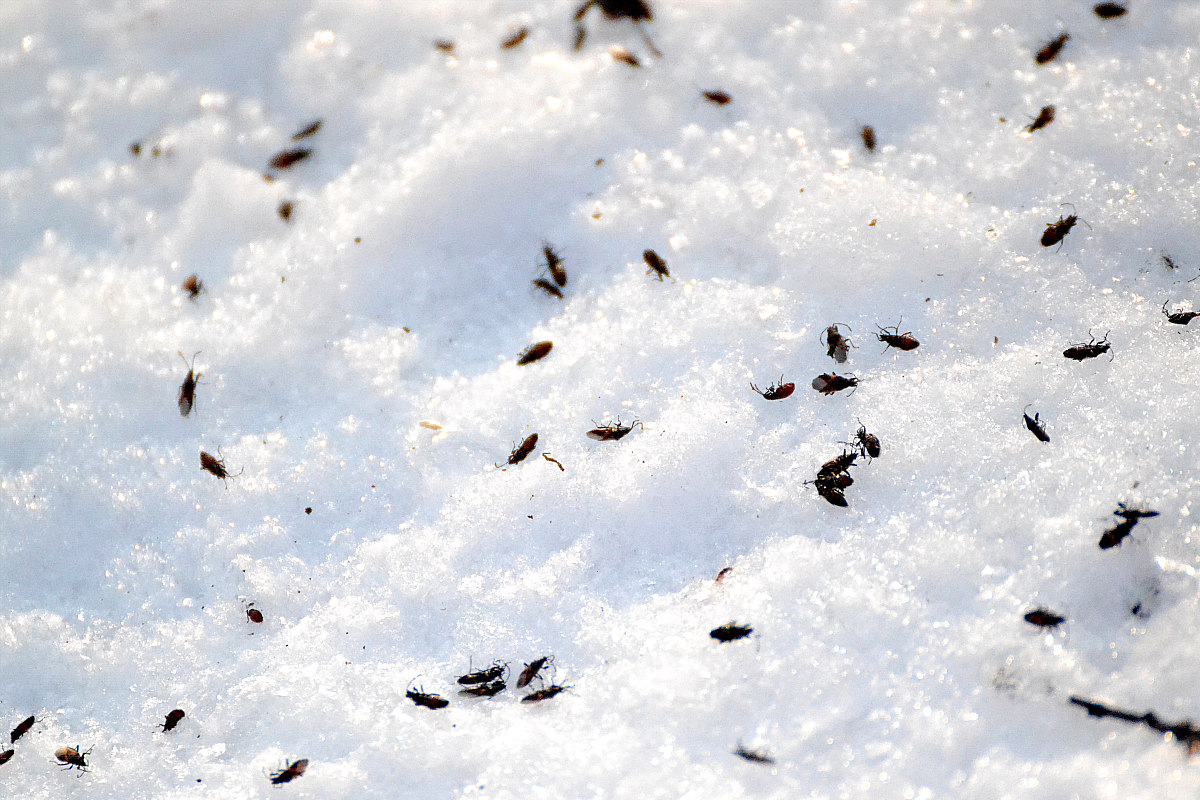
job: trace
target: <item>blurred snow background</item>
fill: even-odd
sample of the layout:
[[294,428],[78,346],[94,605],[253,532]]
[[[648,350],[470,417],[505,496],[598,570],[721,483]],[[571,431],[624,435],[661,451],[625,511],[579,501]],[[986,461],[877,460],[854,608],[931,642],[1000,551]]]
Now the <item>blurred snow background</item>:
[[[1141,727],[1093,720],[1065,700],[1073,692],[1170,719],[1200,719],[1195,485],[1200,331],[1169,324],[1160,307],[1190,309],[1200,291],[1196,144],[1200,3],[1131,0],[1125,17],[1102,21],[1087,2],[1008,0],[653,0],[655,59],[635,25],[589,13],[583,50],[572,52],[574,0],[216,0],[11,0],[0,9],[0,726],[39,717],[0,774],[4,795],[27,798],[296,798],[1191,797],[1200,785],[1183,747]],[[542,704],[458,697],[453,677],[498,659],[520,664],[553,652],[564,693]],[[858,466],[841,510],[804,485],[862,423],[882,440],[882,458]],[[1162,511],[1113,551],[1095,546],[1119,501]],[[533,289],[544,241],[560,251],[570,278],[561,301]],[[843,368],[826,357],[819,335],[833,321],[849,324],[856,347]],[[190,418],[176,411],[182,351],[203,374]],[[1082,219],[1058,250],[1037,244],[1066,202]],[[58,771],[52,753],[63,744],[92,748],[88,775]],[[858,391],[821,397],[808,384],[831,369],[859,377]],[[1113,357],[1071,363],[1062,349],[1108,333]],[[586,430],[616,417],[644,424],[617,443],[588,440]],[[871,333],[901,321],[922,347],[887,352]],[[270,156],[289,146],[313,147],[313,156],[264,180]],[[753,638],[721,646],[707,632],[731,619],[755,627]],[[403,696],[410,682],[452,699],[442,712],[417,707]],[[218,451],[236,476],[227,485],[199,469],[199,450]],[[261,772],[308,757],[305,776],[276,789]],[[1021,620],[1037,604],[1069,618],[1048,635]],[[492,466],[535,431],[537,454],[506,471]],[[1062,29],[1072,36],[1056,62],[1037,67],[1033,54]],[[640,256],[649,247],[666,258],[672,278],[652,281]],[[518,368],[515,356],[540,339],[555,342],[547,359]],[[784,377],[798,389],[773,403],[749,390]],[[1053,438],[1040,444],[1021,422],[1030,402]],[[748,763],[730,753],[739,742],[776,758],[774,766]],[[1032,135],[1021,131],[1049,103],[1057,119]],[[173,707],[188,714],[171,734],[155,729]],[[193,302],[180,287],[195,272],[206,288]],[[301,144],[288,137],[316,118],[324,125]],[[524,26],[529,37],[510,51],[499,42]],[[637,56],[641,69],[612,58],[615,44]],[[874,126],[879,147],[865,151],[860,126]],[[700,93],[720,89],[733,101],[718,107]]]

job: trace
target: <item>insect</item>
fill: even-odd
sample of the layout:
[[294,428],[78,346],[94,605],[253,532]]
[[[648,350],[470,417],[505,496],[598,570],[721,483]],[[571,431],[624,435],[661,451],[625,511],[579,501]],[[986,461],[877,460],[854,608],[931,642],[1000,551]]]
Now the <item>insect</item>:
[[196,274],[192,274],[185,279],[182,285],[182,290],[188,293],[190,299],[195,300],[204,289],[203,283]]
[[534,344],[524,350],[520,355],[517,361],[517,365],[526,365],[537,361],[549,354],[553,347],[553,343],[549,341],[542,341]]
[[714,581],[714,583],[720,584],[727,576],[733,572],[733,567],[723,567],[718,573]]
[[573,52],[580,52],[587,38],[587,32],[585,28],[582,24],[576,24],[574,33]]
[[323,119],[316,119],[296,132],[291,137],[291,141],[298,141],[312,136],[319,131],[323,123]]
[[406,690],[405,696],[417,705],[433,710],[437,710],[447,707],[451,702],[438,695],[426,693],[419,687],[416,691],[410,688]]
[[300,759],[291,763],[283,769],[275,771],[269,777],[271,783],[277,785],[289,782],[303,775],[309,763],[308,759]]
[[1045,127],[1051,123],[1055,118],[1056,108],[1052,105],[1046,105],[1040,111],[1037,117],[1028,125],[1023,130],[1027,133],[1032,133]]
[[1040,65],[1048,63],[1054,60],[1059,54],[1070,37],[1068,33],[1064,31],[1053,39],[1045,43],[1035,56],[1035,62]]
[[492,682],[468,687],[460,690],[459,694],[466,694],[479,697],[492,697],[506,689],[506,683],[502,680],[497,680]]
[[876,135],[872,126],[868,125],[863,125],[860,130],[860,134],[863,144],[867,151],[874,152],[876,145]]
[[1093,10],[1096,15],[1103,19],[1109,19],[1119,17],[1125,14],[1127,10],[1124,6],[1113,2],[1103,2],[1094,6]]
[[643,19],[648,21],[652,19],[652,12],[645,0],[587,0],[577,11],[574,17],[574,21],[579,22],[593,6],[598,6],[604,15],[611,20],[616,20],[622,18],[628,18],[636,22]]
[[12,748],[1,753],[0,754],[0,765],[7,763],[11,759],[15,752]]
[[731,102],[732,98],[728,93],[720,90],[709,90],[702,92],[702,96],[707,100],[715,104],[723,106]]
[[739,625],[735,622],[730,622],[726,624],[710,631],[710,637],[721,643],[727,643],[744,638],[750,635],[753,631],[753,627]]
[[559,287],[549,280],[540,277],[531,282],[538,288],[550,295],[559,299],[563,299],[563,295]]
[[[846,363],[849,347],[853,346],[852,342],[840,333],[840,327],[843,323],[834,323],[827,327],[822,335],[822,340],[827,346],[827,355],[838,363]],[[849,325],[845,326],[852,331]]]
[[259,609],[255,608],[253,602],[246,607],[246,615],[250,622],[257,624],[263,623],[264,617],[262,613]]
[[1160,257],[1165,267],[1172,270],[1177,269],[1178,265],[1176,264],[1171,256],[1163,253]]
[[517,47],[524,42],[530,32],[528,27],[522,27],[501,41],[501,45],[502,49],[512,49]]
[[294,203],[291,201],[285,200],[280,202],[277,208],[277,212],[281,219],[286,222],[290,222],[291,217],[294,210]]
[[223,459],[218,459],[203,450],[200,455],[200,462],[202,469],[227,482],[227,477],[236,477],[241,474],[244,469],[236,474],[228,473]]
[[[536,447],[538,439],[538,434],[534,433],[529,436],[518,446],[514,447],[505,465],[514,465],[518,464],[528,457]],[[497,469],[501,466],[496,464]]]
[[[1105,337],[1098,342],[1092,337],[1088,343],[1082,344],[1075,344],[1063,351],[1063,356],[1072,360],[1080,361],[1096,357],[1111,350],[1111,345],[1107,340],[1107,331]],[[1090,330],[1088,335],[1091,337]]]
[[812,388],[826,395],[830,395],[847,388],[856,387],[859,382],[856,376],[842,376],[835,374],[823,374],[812,380]]
[[295,148],[283,150],[275,154],[269,161],[269,166],[274,169],[286,169],[303,160],[309,157],[313,151],[309,148]]
[[1056,627],[1065,621],[1065,617],[1057,614],[1043,607],[1039,607],[1029,612],[1024,615],[1024,620],[1028,623],[1038,627],[1047,628],[1051,628]]
[[1033,418],[1023,411],[1024,422],[1029,431],[1040,441],[1049,443],[1050,438],[1045,429],[1044,425],[1040,420],[1040,414],[1036,412]]
[[831,504],[840,507],[849,507],[844,495],[844,483],[851,480],[847,474],[833,476],[819,477],[812,482],[820,496]]
[[750,388],[767,400],[780,400],[791,396],[795,388],[795,383],[783,383],[782,375],[779,383],[770,385],[766,390],[760,390],[755,384],[751,383]]
[[643,257],[644,261],[649,268],[646,274],[655,274],[660,282],[666,277],[670,277],[666,262],[653,250],[648,250],[643,251]]
[[641,62],[628,50],[624,47],[619,45],[614,45],[609,49],[609,54],[613,59],[626,64],[632,67],[641,68]]
[[[177,403],[181,416],[188,417],[194,406],[195,389],[201,373],[194,373],[194,361],[199,352],[194,355],[187,374],[179,390]],[[182,352],[177,352],[181,359],[188,363]]]
[[776,764],[775,759],[760,752],[750,750],[746,748],[739,742],[737,748],[732,752],[736,755],[752,763],[767,764]]
[[633,427],[643,425],[639,421],[635,420],[635,422],[627,426],[621,424],[620,418],[614,423],[606,423],[588,432],[587,436],[592,439],[598,441],[618,441],[630,433]]
[[818,471],[817,478],[829,477],[837,474],[846,472],[854,463],[859,456],[858,452],[851,450],[844,452],[839,456],[824,463]]
[[521,703],[531,703],[538,702],[552,698],[571,687],[561,685],[553,684],[544,688],[535,691],[527,695],[521,699]]
[[185,712],[180,709],[174,709],[167,714],[164,722],[161,726],[163,732],[172,731],[185,716]]
[[879,457],[881,452],[881,446],[879,440],[875,435],[868,433],[865,427],[861,423],[855,435],[858,441],[863,455],[868,456],[873,459]]
[[527,663],[517,679],[517,688],[523,688],[531,682],[545,666],[553,663],[553,656],[544,656],[536,659],[532,662]]
[[90,754],[90,749],[81,753],[77,747],[64,746],[59,748],[55,751],[55,756],[59,762],[65,765],[65,769],[77,768],[81,771],[87,771],[88,765],[86,762],[86,756]]
[[542,249],[546,262],[546,266],[550,273],[556,285],[560,287],[566,287],[568,280],[566,271],[562,265],[562,259],[550,243],[543,243]]
[[[879,331],[876,335],[878,340],[886,343],[885,352],[889,348],[894,347],[903,351],[910,351],[919,347],[920,342],[911,336],[911,332],[899,333],[899,323],[889,328],[881,327],[877,325]],[[902,324],[902,317],[900,321]]]
[[1142,518],[1152,518],[1158,516],[1160,512],[1133,508],[1129,508],[1122,503],[1118,503],[1118,509],[1112,513],[1116,516],[1121,517],[1122,521],[1118,523],[1112,528],[1103,533],[1098,543],[1100,549],[1110,549],[1120,545]]
[[1043,247],[1048,247],[1062,242],[1065,237],[1076,224],[1081,221],[1075,213],[1066,217],[1060,216],[1057,222],[1048,223],[1041,237],[1040,242]]
[[35,721],[35,716],[29,716],[15,727],[10,734],[10,743],[14,743],[30,730]]
[[1200,316],[1200,312],[1194,311],[1181,311],[1172,313],[1166,312],[1166,302],[1162,305],[1163,311],[1170,323],[1182,325],[1187,325],[1193,319]]
[[446,53],[453,53],[455,49],[455,43],[451,40],[437,40],[433,43],[438,51]]
[[507,665],[500,662],[495,662],[492,666],[484,670],[469,673],[457,678],[457,682],[461,685],[467,685],[485,683],[493,681],[501,677],[507,669]]

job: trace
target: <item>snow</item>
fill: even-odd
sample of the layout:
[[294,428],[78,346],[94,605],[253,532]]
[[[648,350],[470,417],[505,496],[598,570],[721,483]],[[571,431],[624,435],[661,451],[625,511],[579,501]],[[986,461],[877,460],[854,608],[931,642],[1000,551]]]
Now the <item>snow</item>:
[[[1197,719],[1195,462],[1198,332],[1166,321],[1161,308],[1192,309],[1198,286],[1195,51],[1200,5],[1130,0],[1127,16],[1101,21],[1086,2],[652,0],[655,59],[635,25],[589,13],[583,50],[572,52],[574,0],[218,2],[45,0],[0,8],[0,532],[0,727],[37,716],[0,778],[20,798],[397,798],[1195,797],[1200,777],[1183,747],[1140,726],[1092,718],[1066,702],[1072,693],[1169,720]],[[522,664],[553,653],[562,695],[530,705],[514,687],[490,700],[458,696],[455,676],[498,660]],[[881,439],[882,457],[855,465],[842,510],[807,485],[862,424]],[[1096,547],[1119,502],[1160,511],[1111,551]],[[570,280],[560,301],[533,288],[546,242],[562,255]],[[829,360],[819,336],[834,321],[852,328],[849,363]],[[827,371],[858,376],[857,390],[822,397],[809,383]],[[1111,353],[1076,364],[1060,353],[1093,337],[1111,340]],[[1038,245],[1044,226],[1072,213],[1080,220],[1057,249]],[[614,420],[643,423],[618,442],[593,442],[586,431]],[[1059,630],[1037,631],[1021,615],[1042,604],[1068,617]],[[182,419],[176,395],[196,352],[196,409]],[[919,350],[884,350],[875,325],[913,332]],[[52,763],[62,745],[91,749],[86,775]],[[299,145],[314,155],[264,180],[272,154]],[[1037,67],[1032,55],[1062,29],[1072,35],[1056,62]],[[720,645],[707,632],[732,620],[755,628],[750,638]],[[433,712],[405,699],[409,686],[448,697],[451,707]],[[308,771],[278,788],[263,775],[302,757]],[[225,460],[228,484],[198,469],[201,449]],[[542,339],[555,343],[546,359],[517,367],[518,353]],[[535,431],[539,446],[525,462],[507,467],[509,451]],[[783,377],[797,391],[779,402],[753,393]],[[1052,438],[1039,443],[1021,420],[1028,403]],[[672,277],[647,276],[643,250],[663,255]],[[1045,104],[1058,111],[1046,129],[1021,133]],[[736,758],[738,743],[776,759],[768,766]],[[174,732],[156,729],[174,707],[187,713]],[[180,285],[195,272],[206,289],[192,301]],[[523,25],[531,35],[510,51],[498,43]],[[635,54],[639,70],[610,57],[614,44]],[[880,141],[869,154],[857,132],[869,123]],[[317,118],[322,128],[300,143],[289,136]],[[719,107],[700,94],[718,88],[733,98]]]

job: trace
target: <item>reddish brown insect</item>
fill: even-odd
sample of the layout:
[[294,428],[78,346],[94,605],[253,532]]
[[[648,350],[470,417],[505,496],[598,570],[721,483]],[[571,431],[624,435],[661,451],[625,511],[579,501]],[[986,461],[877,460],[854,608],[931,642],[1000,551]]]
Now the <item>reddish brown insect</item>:
[[414,702],[416,705],[434,710],[442,709],[448,706],[451,702],[438,695],[426,693],[420,689],[414,690],[410,688],[406,692],[406,697]]
[[196,274],[192,274],[185,279],[182,285],[182,290],[188,294],[190,299],[195,300],[204,289],[203,283]]
[[628,50],[622,46],[618,45],[613,45],[609,51],[609,55],[615,60],[626,64],[632,67],[641,68],[641,62]]
[[236,477],[241,474],[244,469],[236,474],[232,474],[227,471],[223,459],[218,459],[203,450],[200,455],[200,461],[202,469],[227,482],[227,477]]
[[80,752],[77,745],[76,747],[65,746],[58,748],[55,752],[55,756],[61,763],[65,765],[65,769],[78,768],[81,772],[85,772],[89,769],[86,760],[86,756],[90,754],[91,750]]
[[644,261],[649,268],[646,274],[653,274],[661,281],[666,277],[670,277],[669,271],[666,262],[653,250],[645,250],[643,254]]
[[1090,343],[1073,345],[1062,352],[1063,356],[1072,360],[1080,361],[1096,357],[1111,350],[1111,345],[1107,340],[1107,331],[1105,337],[1097,343],[1092,337],[1089,342]]
[[562,265],[563,263],[562,259],[552,246],[548,243],[543,243],[543,253],[546,260],[546,266],[557,286],[562,287],[566,287],[568,281],[568,277],[565,269]]
[[848,475],[844,474],[821,477],[812,482],[821,497],[831,504],[840,507],[848,507],[848,502],[844,495],[844,484],[847,480],[851,480]]
[[1055,118],[1056,108],[1052,105],[1046,105],[1040,111],[1037,117],[1027,126],[1023,130],[1027,133],[1032,133],[1045,127],[1051,123]]
[[1035,437],[1040,441],[1048,443],[1050,438],[1045,429],[1044,425],[1040,420],[1040,414],[1036,413],[1032,418],[1026,413],[1023,412],[1024,421],[1026,426]]
[[285,200],[280,202],[279,206],[277,208],[277,212],[281,219],[286,222],[290,222],[294,209],[294,203],[290,201]]
[[1118,503],[1118,509],[1112,513],[1117,516],[1123,520],[1104,533],[1098,542],[1100,549],[1110,549],[1120,545],[1142,518],[1152,518],[1158,516],[1159,512],[1128,507],[1123,503]]
[[292,141],[298,141],[312,136],[319,131],[323,123],[323,119],[316,119],[293,134],[291,138]]
[[468,687],[460,690],[459,693],[479,697],[492,697],[506,689],[506,683],[502,680],[497,680],[492,682]]
[[[899,322],[896,326],[892,326],[888,328],[877,326],[879,332],[876,334],[878,340],[886,343],[885,352],[889,348],[893,347],[903,351],[910,351],[919,347],[920,342],[911,336],[911,332],[899,333]],[[902,324],[902,317],[900,321]]]
[[269,775],[270,783],[277,785],[289,782],[303,775],[309,763],[308,759],[300,759],[293,762],[284,768]]
[[736,622],[730,622],[726,624],[710,631],[710,637],[721,643],[727,643],[747,637],[753,632],[753,628],[749,626],[738,625]]
[[1170,323],[1182,325],[1188,325],[1193,318],[1200,317],[1200,312],[1194,311],[1182,311],[1170,313],[1166,311],[1166,301],[1162,307],[1164,314]]
[[559,299],[563,299],[563,295],[559,287],[549,280],[539,277],[533,281],[534,286],[542,290],[548,294]]
[[553,343],[549,341],[542,341],[534,344],[524,350],[520,355],[517,361],[517,365],[526,365],[537,361],[543,358],[550,353],[553,347]]
[[453,53],[455,49],[455,43],[451,40],[436,40],[434,43],[435,47],[440,51],[446,53]]
[[525,41],[530,32],[528,27],[522,27],[501,41],[501,45],[502,49],[512,49],[517,47]]
[[723,567],[718,573],[715,579],[714,583],[720,584],[728,575],[732,573],[733,569],[732,567]]
[[502,677],[507,669],[507,664],[499,662],[495,662],[492,666],[484,670],[474,672],[470,672],[457,678],[457,682],[461,685],[471,685],[491,682]]
[[728,93],[719,90],[702,91],[702,96],[709,101],[715,104],[723,106],[731,102],[732,98]]
[[10,743],[14,743],[30,730],[35,721],[35,716],[29,716],[15,727],[10,734]]
[[845,473],[854,463],[859,456],[859,452],[852,450],[847,450],[837,457],[826,462],[822,465],[818,472],[818,478],[829,477],[841,473]]
[[[822,342],[827,345],[827,355],[832,358],[838,363],[845,363],[848,357],[848,349],[854,344],[840,333],[840,327],[843,323],[834,323],[827,327],[822,335]],[[844,325],[851,331],[850,326]]]
[[545,666],[553,663],[553,656],[546,656],[536,659],[532,662],[527,663],[518,678],[516,684],[517,688],[523,688],[531,682]]
[[543,701],[554,697],[558,694],[571,687],[561,685],[554,684],[535,691],[527,695],[521,699],[521,703],[531,703]]
[[1096,5],[1093,9],[1095,14],[1103,19],[1109,19],[1119,17],[1125,14],[1127,11],[1126,7],[1114,2],[1103,2]]
[[1,753],[0,754],[0,765],[7,763],[11,759],[15,752],[12,748]]
[[1076,224],[1077,222],[1081,222],[1076,214],[1074,213],[1066,217],[1061,216],[1057,222],[1048,223],[1041,237],[1040,242],[1043,247],[1048,247],[1062,242],[1065,237]]
[[256,624],[260,624],[264,622],[264,617],[262,613],[259,609],[255,608],[253,602],[247,606],[246,611],[247,618],[252,622]]
[[862,454],[873,459],[879,457],[881,453],[881,446],[879,440],[875,435],[869,433],[861,423],[855,434]]
[[313,151],[309,148],[294,148],[283,150],[277,153],[270,159],[269,164],[271,168],[280,170],[289,168],[295,164],[309,157]]
[[185,712],[180,709],[174,709],[167,714],[164,722],[161,726],[163,732],[172,731],[185,716]]
[[1065,617],[1059,615],[1043,607],[1039,607],[1025,614],[1024,618],[1027,623],[1044,628],[1051,628],[1056,627],[1065,621]]
[[835,374],[823,374],[812,380],[812,388],[825,395],[829,395],[848,388],[857,387],[859,382],[856,376],[842,376]]
[[587,436],[592,439],[598,441],[618,441],[630,433],[633,427],[642,425],[639,420],[627,426],[622,425],[619,417],[615,423],[606,423],[588,432]]
[[750,384],[750,388],[767,400],[779,400],[787,398],[793,394],[795,387],[794,383],[783,383],[782,375],[778,384],[772,384],[765,390],[761,390],[753,383]]
[[180,387],[177,401],[180,414],[184,417],[188,417],[193,408],[195,391],[198,380],[202,373],[194,373],[194,361],[199,352],[194,354],[192,361],[189,365],[181,351],[177,353],[189,367],[188,373]]
[[[520,463],[528,457],[536,447],[538,439],[538,434],[534,433],[529,436],[518,446],[514,447],[506,461],[506,465],[515,465]],[[497,469],[502,465],[496,464]]]
[[1059,54],[1070,37],[1065,31],[1053,39],[1045,43],[1035,56],[1036,63],[1040,65],[1048,63],[1054,60]]
[[860,134],[863,144],[867,151],[872,152],[875,150],[877,142],[875,132],[872,126],[868,125],[863,125],[860,130]]
[[776,764],[775,759],[761,752],[749,750],[739,743],[737,747],[732,753],[750,762],[769,765]]

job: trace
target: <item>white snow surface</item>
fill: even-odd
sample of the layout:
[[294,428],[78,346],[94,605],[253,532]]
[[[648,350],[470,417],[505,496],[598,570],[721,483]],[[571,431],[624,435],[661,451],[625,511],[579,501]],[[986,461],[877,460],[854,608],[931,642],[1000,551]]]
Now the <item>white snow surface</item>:
[[[654,56],[636,25],[589,12],[583,49],[572,51],[574,0],[9,0],[0,9],[0,726],[38,717],[0,772],[0,795],[16,798],[1195,798],[1200,774],[1181,745],[1142,726],[1092,718],[1066,700],[1073,693],[1171,721],[1200,720],[1196,495],[1200,329],[1169,324],[1161,309],[1190,309],[1200,291],[1197,151],[1200,3],[1130,0],[1126,16],[1106,21],[1075,0],[652,0]],[[862,424],[881,439],[882,457],[854,465],[843,510],[806,485]],[[561,695],[533,705],[510,682],[525,662],[553,653]],[[497,660],[512,662],[509,690],[489,700],[459,696],[454,677]],[[1115,549],[1096,547],[1118,502],[1158,510]],[[534,289],[545,241],[561,252],[570,279],[561,301]],[[839,321],[856,345],[844,367],[826,357],[820,333]],[[190,418],[176,410],[183,352],[202,374]],[[858,390],[822,397],[809,383],[831,370],[859,377]],[[616,418],[643,423],[618,442],[593,442],[585,432]],[[1059,248],[1039,246],[1044,226],[1073,211],[1080,219]],[[913,332],[919,350],[883,350],[875,325]],[[308,146],[313,156],[264,180],[272,153]],[[1075,363],[1062,350],[1108,334],[1110,354]],[[91,749],[87,774],[57,768],[56,747]],[[1068,617],[1057,631],[1038,631],[1021,617],[1041,605]],[[1033,53],[1062,29],[1072,34],[1057,61],[1037,67]],[[755,628],[749,639],[719,645],[708,631],[732,620]],[[306,757],[307,773],[278,788],[263,773]],[[199,452],[219,453],[233,474],[226,484],[199,468]],[[437,712],[406,700],[409,684],[452,700]],[[661,283],[645,273],[643,249],[663,255],[672,275]],[[541,339],[555,342],[545,360],[517,367],[518,353]],[[539,446],[523,464],[496,468],[533,431]],[[1051,443],[1037,442],[1021,420],[1025,405],[1046,423]],[[781,377],[798,388],[779,402],[755,394]],[[1045,104],[1058,108],[1048,128],[1022,132]],[[776,759],[764,766],[734,756],[738,742]],[[187,712],[174,732],[157,730],[171,708]],[[192,301],[180,285],[195,272],[206,289]],[[523,25],[530,36],[510,51],[499,42]],[[289,136],[316,118],[321,130],[297,144]],[[612,59],[612,46],[626,46],[642,68]],[[869,123],[880,144],[868,153],[858,134]],[[721,107],[700,96],[718,88],[733,97]]]

